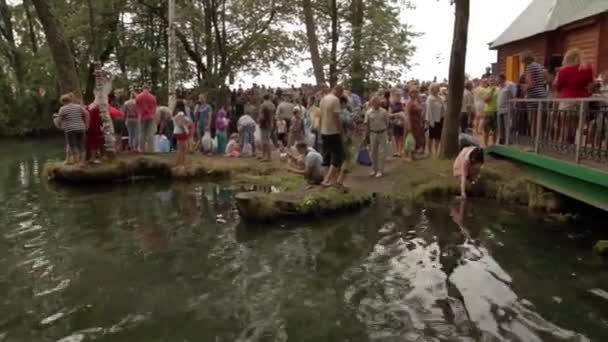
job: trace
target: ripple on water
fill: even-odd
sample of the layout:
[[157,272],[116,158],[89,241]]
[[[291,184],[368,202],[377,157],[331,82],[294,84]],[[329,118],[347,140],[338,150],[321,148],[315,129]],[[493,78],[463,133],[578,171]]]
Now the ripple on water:
[[[344,300],[354,307],[358,317],[366,326],[371,340],[383,341],[388,340],[411,341],[446,340],[456,339],[462,341],[477,340],[480,333],[483,341],[542,341],[544,336],[551,336],[553,340],[570,341],[589,341],[585,336],[560,328],[534,312],[532,303],[518,298],[511,288],[512,278],[489,254],[486,249],[466,241],[458,247],[461,255],[452,273],[446,274],[439,255],[446,254],[432,235],[428,241],[418,236],[405,241],[401,236],[413,236],[413,232],[401,233],[390,225],[384,225],[380,231],[384,234],[360,267],[350,270],[347,277],[352,279],[352,285],[345,290]],[[419,234],[424,230],[418,229]]]
[[58,285],[53,288],[38,292],[33,295],[36,297],[40,297],[48,295],[66,289],[70,284],[71,280],[69,279],[63,279]]

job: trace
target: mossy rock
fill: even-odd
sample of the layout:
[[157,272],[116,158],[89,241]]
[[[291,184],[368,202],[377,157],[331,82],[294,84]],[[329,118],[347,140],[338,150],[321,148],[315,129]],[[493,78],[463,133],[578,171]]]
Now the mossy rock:
[[254,192],[239,193],[235,196],[237,207],[241,216],[245,221],[256,222],[266,222],[275,220],[281,218],[307,218],[339,212],[354,210],[359,208],[371,202],[373,198],[372,194],[358,191],[347,191],[333,188],[325,189],[318,187],[308,189],[303,189],[287,192],[270,194],[266,193]]

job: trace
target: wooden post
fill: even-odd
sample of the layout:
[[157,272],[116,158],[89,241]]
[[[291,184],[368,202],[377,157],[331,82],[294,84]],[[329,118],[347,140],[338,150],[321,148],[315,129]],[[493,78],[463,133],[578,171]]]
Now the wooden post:
[[175,106],[176,98],[175,70],[176,58],[176,51],[175,20],[175,0],[168,0],[168,26],[167,28],[168,32],[167,37],[168,35],[168,77],[167,81],[168,95],[168,104],[170,109],[173,110]]
[[582,145],[582,137],[583,127],[584,121],[585,107],[588,103],[581,101],[579,111],[579,116],[578,125],[576,133],[576,137],[575,156],[575,161],[576,163],[580,163],[580,153]]

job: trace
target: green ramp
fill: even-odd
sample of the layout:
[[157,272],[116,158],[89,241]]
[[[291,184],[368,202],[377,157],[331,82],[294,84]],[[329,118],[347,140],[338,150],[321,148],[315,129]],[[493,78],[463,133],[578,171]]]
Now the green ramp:
[[608,211],[608,173],[578,164],[557,159],[538,154],[526,152],[510,147],[497,145],[486,149],[487,153],[506,158],[523,165],[527,167],[529,180],[534,183],[561,194],[572,198],[603,210]]

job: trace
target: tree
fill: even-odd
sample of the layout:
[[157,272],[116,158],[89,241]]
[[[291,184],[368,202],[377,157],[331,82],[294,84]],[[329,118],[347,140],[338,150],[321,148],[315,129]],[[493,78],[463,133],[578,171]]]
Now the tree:
[[317,34],[316,32],[314,14],[311,0],[302,0],[302,5],[304,18],[306,29],[306,33],[311,59],[313,70],[317,85],[321,85],[325,83],[325,79],[321,57],[319,51]]
[[363,94],[364,90],[365,71],[363,67],[362,45],[364,18],[364,0],[352,0],[351,5],[351,23],[353,35],[353,43],[351,77],[351,87],[354,92],[358,94]]
[[[310,14],[304,13],[305,20],[314,21],[314,25],[307,22],[307,37],[311,26],[316,27],[316,35],[319,39],[317,48],[308,40],[308,50],[311,55],[318,49],[320,53],[322,66],[331,84],[342,82],[350,83],[355,92],[363,93],[365,84],[380,79],[399,79],[410,66],[409,60],[415,50],[411,43],[411,39],[419,34],[412,31],[408,25],[402,22],[400,15],[404,8],[412,8],[410,1],[406,0],[307,0],[311,3],[302,10],[313,10],[312,20]],[[321,68],[313,60],[313,71]]]
[[32,1],[44,30],[54,63],[57,74],[57,80],[62,93],[73,92],[79,97],[82,95],[79,77],[72,52],[70,46],[66,40],[64,35],[63,28],[60,22],[58,21],[50,2],[45,0],[32,0]]
[[470,11],[470,0],[454,0],[455,8],[455,17],[453,38],[450,62],[448,93],[448,108],[442,133],[441,146],[442,158],[453,158],[458,152],[458,143],[459,121],[463,98],[465,78],[466,57],[468,36],[468,27]]

